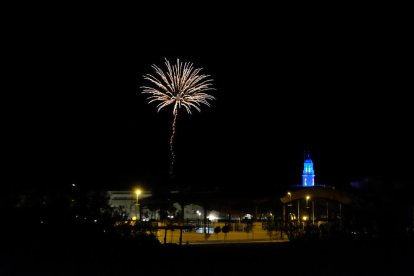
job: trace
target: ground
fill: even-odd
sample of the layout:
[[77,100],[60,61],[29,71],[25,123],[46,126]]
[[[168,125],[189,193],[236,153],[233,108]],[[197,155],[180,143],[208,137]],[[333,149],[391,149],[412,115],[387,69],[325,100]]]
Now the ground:
[[198,275],[284,275],[412,275],[411,263],[414,258],[412,241],[354,241],[342,241],[266,243],[186,245],[145,245],[130,241],[121,240],[105,242],[97,239],[78,241],[68,239],[54,242],[32,241],[30,244],[19,242],[12,247],[2,247],[0,275]]

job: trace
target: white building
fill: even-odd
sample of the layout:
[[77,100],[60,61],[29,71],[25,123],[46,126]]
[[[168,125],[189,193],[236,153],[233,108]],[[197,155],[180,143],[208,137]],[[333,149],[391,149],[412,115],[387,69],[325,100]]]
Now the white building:
[[[160,220],[159,211],[150,210],[144,205],[140,204],[140,200],[151,197],[152,195],[151,191],[146,191],[138,195],[138,202],[139,206],[137,206],[137,195],[132,191],[108,191],[109,201],[110,207],[114,209],[114,212],[116,212],[124,219],[130,219],[139,218],[141,213],[141,219],[145,220],[147,219],[151,219]],[[204,218],[204,210],[202,206],[194,204],[189,204],[184,206],[184,220],[194,221],[203,220]],[[222,217],[219,212],[212,210],[207,210],[207,218],[212,222],[216,222]],[[175,207],[176,213],[181,212],[182,208],[179,203],[174,203],[173,206]],[[174,218],[174,214],[168,214],[170,218]]]

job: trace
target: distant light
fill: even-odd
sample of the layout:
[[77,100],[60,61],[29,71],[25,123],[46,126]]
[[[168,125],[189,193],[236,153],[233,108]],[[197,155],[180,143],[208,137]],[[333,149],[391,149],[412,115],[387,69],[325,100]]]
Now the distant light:
[[132,220],[137,220],[137,218],[138,217],[134,216],[133,215]]
[[246,214],[243,218],[251,219],[254,217],[250,214]]
[[289,192],[286,193],[290,196],[291,196],[291,193]]
[[95,224],[97,221],[97,219],[95,219],[94,222]]
[[42,224],[45,222],[42,220],[39,222]]
[[172,215],[168,215],[168,219],[169,218],[171,219],[175,217]]
[[206,217],[211,221],[217,220],[218,218],[218,217],[212,214],[211,214],[208,216]]
[[308,217],[307,216],[303,216],[303,220],[306,221],[308,220]]
[[141,193],[141,191],[142,190],[139,189],[135,190],[135,193],[138,195],[142,194]]
[[310,198],[310,196],[308,194],[306,197],[306,200],[309,200]]
[[76,184],[72,184],[72,187],[76,187]]
[[211,220],[217,219],[217,217],[215,215],[211,214],[207,217],[210,221]]

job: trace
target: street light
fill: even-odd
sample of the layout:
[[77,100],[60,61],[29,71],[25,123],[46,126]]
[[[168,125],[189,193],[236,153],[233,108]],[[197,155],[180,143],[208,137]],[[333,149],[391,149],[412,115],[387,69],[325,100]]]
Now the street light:
[[309,209],[308,202],[310,198],[310,197],[308,194],[306,197],[306,205],[308,217],[309,217]]
[[196,212],[198,216],[198,228],[200,225],[200,219],[201,213],[198,209]]
[[312,202],[312,223],[314,226],[315,219],[314,204],[314,199]]
[[289,209],[289,216],[290,220],[292,220],[292,216],[291,218],[292,212],[292,202],[291,193],[289,192],[287,192],[287,194],[289,197],[289,205],[288,203]]
[[297,204],[297,216],[298,224],[300,224],[300,199],[298,199]]
[[139,195],[141,194],[141,190],[140,189],[136,189],[135,191],[136,197],[136,214],[137,220],[140,220],[141,218],[139,214]]

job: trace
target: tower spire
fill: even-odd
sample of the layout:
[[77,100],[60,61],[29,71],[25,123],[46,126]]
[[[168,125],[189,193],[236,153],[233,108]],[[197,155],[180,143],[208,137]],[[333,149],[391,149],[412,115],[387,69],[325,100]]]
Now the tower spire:
[[304,167],[302,177],[302,182],[303,180],[302,186],[306,187],[313,186],[314,186],[314,178],[315,176],[313,167],[313,163],[310,157],[310,153],[305,151],[304,163]]

